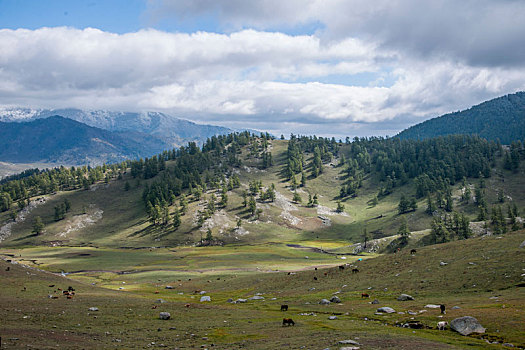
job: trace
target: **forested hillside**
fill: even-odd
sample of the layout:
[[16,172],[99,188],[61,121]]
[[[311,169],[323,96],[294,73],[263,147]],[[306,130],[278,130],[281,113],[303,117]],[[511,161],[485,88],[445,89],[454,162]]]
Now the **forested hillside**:
[[[520,227],[516,219],[523,204],[520,177],[525,150],[521,142],[515,142],[510,149],[476,136],[449,136],[423,140],[401,140],[397,138],[357,138],[341,143],[334,139],[291,135],[290,140],[276,140],[268,134],[255,135],[244,132],[210,138],[201,148],[194,143],[147,158],[96,167],[60,168],[45,171],[31,170],[3,180],[0,186],[0,211],[10,211],[9,217],[16,218],[17,212],[28,206],[33,197],[63,193],[53,201],[55,216],[43,209],[42,214],[49,234],[36,238],[48,240],[66,236],[63,232],[77,216],[86,213],[86,202],[106,213],[95,230],[87,229],[105,242],[114,234],[118,245],[124,237],[142,242],[161,239],[172,245],[184,243],[223,244],[239,241],[280,240],[283,234],[300,234],[303,239],[318,238],[357,241],[402,234],[408,237],[411,231],[433,229],[426,243],[468,238],[472,234],[469,221],[487,221],[487,230],[502,232]],[[67,214],[65,202],[57,200],[65,197],[77,214]],[[84,244],[94,241],[87,233],[76,237]],[[409,243],[407,238],[395,244],[403,246]],[[21,232],[30,226],[19,225]],[[503,174],[507,174],[505,183],[501,182]]]
[[494,141],[498,140],[504,144],[510,144],[514,141],[521,140],[525,140],[525,92],[518,92],[487,101],[466,110],[447,114],[431,119],[411,127],[401,132],[397,136],[402,139],[423,139],[454,134],[463,134],[476,135]]

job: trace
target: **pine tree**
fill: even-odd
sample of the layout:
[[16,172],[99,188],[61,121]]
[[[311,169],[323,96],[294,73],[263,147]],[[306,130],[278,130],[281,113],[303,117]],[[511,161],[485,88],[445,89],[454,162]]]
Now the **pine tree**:
[[434,204],[431,198],[430,194],[428,194],[427,197],[427,207],[425,211],[428,215],[433,215],[433,214],[436,209]]
[[367,245],[367,243],[369,240],[371,238],[369,233],[368,232],[366,226],[363,230],[363,237],[364,245],[364,249],[366,249]]
[[405,217],[403,216],[401,219],[401,223],[399,228],[397,232],[400,237],[400,242],[402,246],[405,246],[407,243],[408,245],[408,241],[410,234],[410,232],[408,228],[407,222]]
[[33,221],[32,228],[32,232],[37,235],[41,234],[42,233],[45,226],[44,225],[40,216],[36,216]]
[[302,202],[302,199],[300,195],[298,194],[300,193],[294,192],[293,198],[293,202],[298,203]]
[[173,216],[173,226],[176,231],[181,224],[181,218],[179,210],[176,207]]

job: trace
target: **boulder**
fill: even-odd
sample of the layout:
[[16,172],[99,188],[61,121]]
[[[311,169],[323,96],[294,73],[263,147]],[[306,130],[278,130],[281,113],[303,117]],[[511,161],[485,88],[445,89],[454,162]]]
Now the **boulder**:
[[361,344],[354,340],[341,340],[343,341],[339,341],[338,343],[344,345],[355,345],[359,346]]
[[379,303],[378,299],[374,299],[371,303],[372,304],[379,304]]
[[240,298],[236,300],[235,303],[246,303],[247,301],[247,299],[244,299]]
[[98,307],[91,307],[87,310],[92,311],[99,311]]
[[174,289],[174,287],[169,285],[168,285],[164,288],[167,289]]
[[423,307],[427,308],[440,308],[440,305],[430,304],[428,304]]
[[525,248],[525,240],[520,244],[519,248]]
[[264,300],[264,297],[257,295],[254,296],[249,298],[249,300]]
[[164,303],[166,302],[162,299],[158,299],[154,302],[157,303]]
[[440,266],[444,266],[448,265],[448,263],[441,261],[440,264]]
[[463,316],[465,317],[456,318],[450,322],[450,328],[463,335],[468,335],[472,333],[484,333],[486,329],[483,327],[481,325],[476,318],[469,316]]
[[203,296],[200,298],[200,302],[209,302],[211,301],[211,297],[209,296]]
[[381,307],[376,310],[377,313],[394,313],[396,312],[393,308],[387,307]]
[[341,303],[341,302],[340,298],[336,296],[332,296],[332,298],[330,300],[331,303]]
[[336,320],[337,318],[337,316],[329,316],[329,318],[327,319],[332,320]]
[[229,300],[228,298],[226,302],[229,303],[233,303],[233,299],[231,298],[229,298]]
[[319,302],[319,304],[324,305],[326,305],[330,304],[330,301],[326,299],[321,299]]
[[411,296],[407,294],[402,294],[396,299],[399,301],[404,301],[413,300],[415,299]]
[[169,312],[160,312],[159,317],[162,320],[169,320],[171,316]]

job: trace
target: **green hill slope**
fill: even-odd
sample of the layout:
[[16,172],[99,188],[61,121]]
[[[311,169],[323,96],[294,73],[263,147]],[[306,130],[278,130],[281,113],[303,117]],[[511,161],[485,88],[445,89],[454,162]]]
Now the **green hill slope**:
[[447,114],[426,121],[408,128],[397,135],[400,139],[423,139],[454,134],[472,134],[494,141],[499,139],[502,144],[510,144],[514,141],[525,139],[525,92],[518,92],[487,101],[466,110]]

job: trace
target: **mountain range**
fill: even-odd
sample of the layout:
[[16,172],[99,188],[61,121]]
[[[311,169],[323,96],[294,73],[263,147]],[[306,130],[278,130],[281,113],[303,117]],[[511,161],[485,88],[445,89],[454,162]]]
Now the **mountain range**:
[[41,162],[61,164],[100,164],[106,162],[118,162],[128,159],[135,159],[149,156],[170,148],[169,144],[158,138],[144,133],[128,131],[124,132],[114,132],[97,128],[60,116],[51,116],[44,119],[38,119],[22,123],[10,123],[0,122],[0,159],[5,162],[20,163],[30,163]]
[[155,137],[166,143],[171,147],[179,147],[186,144],[191,141],[201,145],[208,138],[215,135],[232,133],[234,130],[225,127],[210,125],[197,124],[193,122],[177,118],[164,113],[156,112],[144,112],[140,113],[128,112],[117,112],[101,110],[59,109],[40,109],[38,110],[26,108],[5,108],[0,110],[0,121],[5,122],[25,122],[39,119],[43,119],[57,115],[94,127],[110,131],[121,132],[126,132],[130,131],[144,133]]

